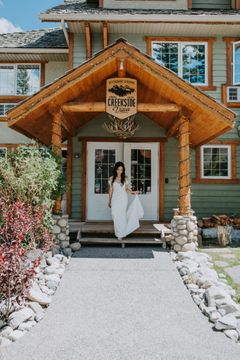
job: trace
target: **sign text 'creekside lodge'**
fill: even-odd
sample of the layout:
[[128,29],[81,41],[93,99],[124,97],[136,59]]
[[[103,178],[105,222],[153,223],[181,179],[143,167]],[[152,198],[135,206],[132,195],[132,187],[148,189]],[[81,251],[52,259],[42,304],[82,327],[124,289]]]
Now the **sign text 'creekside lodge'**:
[[137,113],[137,80],[129,78],[113,78],[107,80],[106,93],[106,112],[120,119],[124,119]]

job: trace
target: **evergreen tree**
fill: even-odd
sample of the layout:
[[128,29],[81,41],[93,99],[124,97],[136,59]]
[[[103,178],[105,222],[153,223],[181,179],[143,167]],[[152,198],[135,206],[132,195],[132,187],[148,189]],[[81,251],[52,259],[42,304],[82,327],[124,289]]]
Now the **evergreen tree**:
[[29,82],[30,78],[27,69],[23,67],[18,67],[17,72],[17,94],[20,95],[25,95],[29,94],[30,90]]

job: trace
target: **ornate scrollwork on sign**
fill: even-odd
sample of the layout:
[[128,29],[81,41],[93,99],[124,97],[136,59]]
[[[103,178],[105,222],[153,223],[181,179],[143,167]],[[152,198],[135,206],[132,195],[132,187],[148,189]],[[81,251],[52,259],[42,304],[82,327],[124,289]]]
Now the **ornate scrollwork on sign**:
[[121,138],[125,139],[134,135],[136,131],[140,129],[140,127],[135,121],[135,115],[129,116],[130,117],[124,119],[120,119],[116,117],[109,114],[108,115],[109,119],[110,118],[110,124],[104,123],[102,126],[104,129],[113,134]]

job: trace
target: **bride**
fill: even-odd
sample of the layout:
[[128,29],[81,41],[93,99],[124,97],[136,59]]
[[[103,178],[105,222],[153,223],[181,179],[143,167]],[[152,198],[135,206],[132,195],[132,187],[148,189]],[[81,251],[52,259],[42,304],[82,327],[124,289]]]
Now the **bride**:
[[139,191],[132,191],[129,187],[129,182],[128,178],[125,174],[125,167],[123,162],[117,162],[115,165],[113,175],[109,179],[109,202],[108,206],[111,208],[112,216],[114,224],[114,228],[115,236],[120,240],[135,230],[140,226],[139,219],[143,217],[144,213],[141,203],[137,195],[127,209],[128,202],[128,198],[127,193],[138,195]]

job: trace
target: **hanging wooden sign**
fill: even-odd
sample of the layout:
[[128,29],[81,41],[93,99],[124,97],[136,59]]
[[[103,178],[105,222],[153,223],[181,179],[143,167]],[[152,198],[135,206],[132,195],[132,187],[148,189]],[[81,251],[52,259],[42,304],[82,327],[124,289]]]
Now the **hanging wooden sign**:
[[112,78],[107,80],[106,89],[106,112],[120,119],[124,119],[137,113],[137,80],[129,78]]

